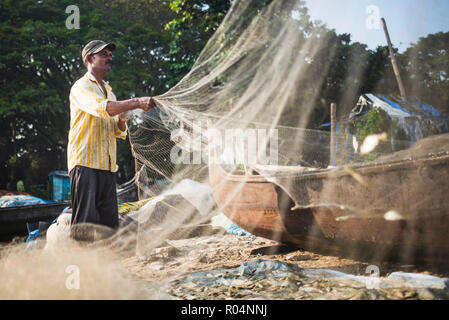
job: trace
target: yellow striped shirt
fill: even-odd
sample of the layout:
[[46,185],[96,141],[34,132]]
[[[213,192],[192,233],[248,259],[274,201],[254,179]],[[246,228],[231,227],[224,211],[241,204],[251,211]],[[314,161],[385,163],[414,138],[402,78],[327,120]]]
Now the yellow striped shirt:
[[117,101],[111,87],[107,83],[103,81],[104,86],[107,94],[105,95],[95,78],[89,71],[84,76],[75,82],[71,89],[70,96],[70,105],[71,117],[67,151],[68,155],[68,170],[69,172],[77,165],[114,172],[117,171],[116,160],[116,138],[126,139],[126,131],[121,131],[118,127],[118,116],[110,117],[106,110],[107,101]]

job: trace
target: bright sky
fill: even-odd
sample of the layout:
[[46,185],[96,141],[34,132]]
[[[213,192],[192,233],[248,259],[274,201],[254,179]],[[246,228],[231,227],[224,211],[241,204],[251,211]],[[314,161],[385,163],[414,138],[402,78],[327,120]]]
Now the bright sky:
[[411,43],[416,43],[420,37],[424,37],[433,33],[449,31],[449,0],[305,0],[312,20],[322,20],[328,28],[335,29],[337,33],[351,33],[353,42],[366,43],[370,49],[374,49],[379,45],[387,45],[381,23],[375,17],[385,18],[392,43],[401,52],[408,48]]

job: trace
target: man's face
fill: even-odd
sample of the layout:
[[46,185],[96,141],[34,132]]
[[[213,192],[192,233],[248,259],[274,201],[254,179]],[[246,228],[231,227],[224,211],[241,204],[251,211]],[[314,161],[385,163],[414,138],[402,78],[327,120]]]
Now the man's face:
[[103,71],[101,72],[107,73],[111,70],[112,66],[112,55],[111,51],[107,48],[105,48],[99,52],[92,55],[90,55],[89,61],[90,63],[92,68],[98,71]]

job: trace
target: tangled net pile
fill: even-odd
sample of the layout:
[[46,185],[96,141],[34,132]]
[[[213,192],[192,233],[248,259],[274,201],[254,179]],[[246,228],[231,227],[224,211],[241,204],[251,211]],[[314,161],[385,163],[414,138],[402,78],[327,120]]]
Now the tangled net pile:
[[[376,241],[375,236],[363,232],[380,227],[371,224],[371,218],[398,224],[391,228],[405,228],[402,224],[410,219],[425,228],[427,223],[423,215],[435,215],[444,220],[446,214],[427,192],[435,192],[442,181],[432,181],[431,175],[423,182],[407,171],[413,161],[415,169],[429,166],[425,159],[448,156],[449,147],[447,135],[448,128],[447,119],[423,120],[419,117],[395,120],[397,131],[372,134],[360,140],[358,128],[344,119],[352,118],[340,112],[339,131],[324,131],[316,122],[317,114],[325,111],[316,109],[320,88],[326,85],[331,62],[322,59],[330,39],[319,24],[310,23],[304,3],[298,1],[281,0],[277,1],[235,1],[219,28],[207,44],[189,73],[174,87],[164,94],[156,97],[159,109],[148,113],[136,113],[128,123],[132,148],[135,159],[141,199],[158,194],[161,180],[173,185],[186,178],[212,185],[216,199],[220,188],[226,188],[226,180],[212,181],[211,167],[217,165],[229,173],[240,175],[239,181],[221,202],[218,209],[225,210],[232,217],[234,203],[240,201],[246,185],[254,175],[263,176],[277,187],[278,202],[284,201],[282,211],[306,215],[311,208],[319,226],[309,232],[332,238],[347,237],[368,242]],[[363,99],[356,106],[352,105],[356,89],[353,80],[363,76],[364,66],[359,57],[350,57],[351,61],[346,80],[347,90],[336,102],[339,109],[356,113],[365,108]],[[421,241],[419,232],[412,231],[413,237],[399,243],[390,239],[388,244],[399,245],[407,252]],[[374,172],[384,171],[393,165],[400,174],[395,177],[373,177]],[[235,221],[263,236],[268,230],[257,230],[257,221],[242,223],[242,218],[235,217]],[[185,222],[177,216],[163,228],[173,231]],[[342,223],[345,219],[354,222],[342,228],[344,235],[335,230],[337,220]],[[324,177],[341,177],[338,183],[326,185]],[[389,251],[376,250],[378,258],[390,255]],[[288,224],[289,218],[284,216],[283,229],[295,228]],[[143,243],[150,243],[156,238],[152,235]],[[435,246],[446,247],[440,240]],[[431,185],[423,189],[419,183]],[[419,187],[409,188],[416,181]],[[191,217],[190,213],[184,212],[185,217]],[[439,166],[436,170],[447,170]],[[411,203],[417,196],[419,201]],[[429,237],[428,244],[435,239]]]

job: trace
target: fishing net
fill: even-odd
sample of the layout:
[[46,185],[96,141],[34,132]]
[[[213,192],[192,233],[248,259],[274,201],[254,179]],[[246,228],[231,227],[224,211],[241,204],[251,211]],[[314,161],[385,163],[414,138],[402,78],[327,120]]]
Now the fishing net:
[[[361,79],[367,71],[367,57],[354,53],[347,58],[344,80],[338,83],[342,93],[322,97],[321,91],[336,84],[331,74],[341,66],[335,62],[338,48],[330,45],[336,35],[320,23],[311,22],[304,3],[296,0],[246,0],[234,1],[223,21],[206,45],[190,71],[179,83],[162,95],[155,97],[158,107],[147,112],[134,111],[128,121],[129,137],[136,167],[136,180],[140,205],[135,210],[124,213],[121,218],[126,221],[115,235],[99,242],[118,253],[145,259],[155,250],[176,249],[176,240],[211,234],[210,221],[222,212],[246,232],[303,248],[320,250],[332,248],[332,253],[358,253],[370,259],[383,259],[394,256],[415,261],[418,257],[436,261],[448,248],[447,240],[440,236],[448,230],[446,207],[449,149],[448,120],[434,108],[421,102],[408,101],[373,90],[359,95]],[[102,234],[101,227],[92,227],[86,231],[90,240]],[[190,268],[178,269],[179,275]]]
[[[287,1],[235,1],[218,29],[209,41],[190,71],[178,84],[157,98],[158,108],[146,113],[138,112],[128,121],[131,146],[135,156],[140,198],[151,197],[187,178],[211,186],[219,210],[223,211],[235,222],[248,231],[274,239],[302,245],[341,241],[352,248],[352,242],[372,243],[416,248],[433,244],[444,248],[447,243],[428,232],[431,228],[440,227],[445,215],[440,184],[444,184],[445,164],[449,145],[447,136],[442,134],[448,131],[447,119],[434,108],[419,102],[409,102],[396,97],[369,93],[357,96],[358,84],[367,68],[362,56],[352,55],[342,86],[344,93],[330,98],[320,96],[321,89],[331,85],[330,73],[339,66],[334,63],[335,48],[328,49],[333,35],[322,25],[311,22],[303,2]],[[192,217],[184,207],[162,228],[168,235],[186,222],[179,216]],[[141,227],[139,243],[147,245],[156,237],[153,231],[145,238],[146,228]],[[323,125],[333,113],[333,122]],[[428,231],[416,230],[418,225]]]

